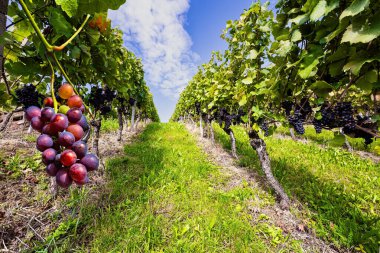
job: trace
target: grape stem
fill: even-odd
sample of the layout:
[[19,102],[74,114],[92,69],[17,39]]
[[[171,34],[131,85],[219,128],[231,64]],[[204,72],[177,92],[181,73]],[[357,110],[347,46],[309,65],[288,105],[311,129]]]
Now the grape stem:
[[[63,67],[56,56],[55,53],[52,53],[53,58],[58,67],[68,83],[73,87],[74,91],[78,96],[80,94],[74,85],[71,81],[64,69]],[[89,113],[92,119],[94,119],[95,118],[90,109],[85,103],[83,103],[86,109]]]
[[48,42],[42,33],[32,15],[24,1],[25,0],[19,0],[20,3],[28,18],[31,23],[33,28],[36,32],[38,36],[41,40],[45,46],[48,52],[52,52],[53,50],[53,46],[48,43]]
[[380,136],[377,134],[373,132],[366,128],[364,128],[358,125],[355,125],[356,128],[371,135],[376,138],[380,138]]
[[71,43],[74,39],[81,31],[82,30],[89,19],[90,17],[89,13],[86,17],[85,21],[82,24],[79,28],[65,43],[60,46],[53,46],[53,50],[56,51],[62,51],[67,45]]
[[53,99],[54,110],[57,114],[58,109],[58,105],[55,95],[54,87],[55,77],[55,72],[52,64],[48,57],[46,57],[48,62],[51,69],[52,74],[51,75],[51,81],[50,86],[52,99]]

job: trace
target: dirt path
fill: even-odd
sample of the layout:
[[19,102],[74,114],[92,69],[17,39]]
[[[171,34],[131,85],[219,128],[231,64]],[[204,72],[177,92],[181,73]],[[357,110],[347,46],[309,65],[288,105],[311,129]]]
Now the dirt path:
[[[291,211],[282,211],[277,203],[273,205],[259,202],[255,198],[250,209],[252,217],[255,218],[263,214],[269,217],[268,223],[269,222],[281,228],[286,235],[290,235],[294,239],[302,241],[302,246],[305,252],[338,252],[323,241],[319,239],[291,212],[297,212],[297,210],[300,206],[294,203],[292,205]],[[199,128],[192,125],[187,124],[186,127],[192,135],[196,137],[198,145],[200,146],[209,157],[211,162],[221,167],[221,172],[229,177],[229,183],[226,187],[232,188],[240,186],[246,181],[251,187],[258,188],[262,191],[264,191],[266,187],[259,175],[251,170],[236,165],[236,160],[225,150],[217,143],[213,144],[210,139],[200,137]]]
[[[37,243],[43,241],[52,230],[56,229],[58,225],[70,215],[76,212],[73,208],[67,207],[66,203],[70,196],[70,190],[59,190],[57,198],[54,201],[50,196],[48,187],[50,178],[47,177],[42,164],[34,166],[39,170],[33,170],[28,168],[20,170],[22,174],[17,177],[12,177],[7,168],[9,164],[0,164],[0,252],[19,252],[23,250],[32,248]],[[41,159],[39,152],[35,150],[35,144],[34,139],[39,133],[26,134],[26,129],[14,122],[1,137],[0,143],[2,154],[6,162],[17,154],[25,154],[20,157],[22,163],[29,156],[39,164]],[[117,141],[117,132],[105,133],[101,133],[99,145],[102,165],[106,159],[120,155],[123,151],[124,145],[132,142],[135,137],[144,129],[140,126],[136,132],[123,132],[123,142]],[[96,199],[98,194],[98,190],[106,183],[101,169],[90,174],[90,182],[86,187],[89,192],[89,199]],[[90,152],[92,144],[90,139],[88,143]],[[78,186],[73,185],[72,188],[78,188]]]

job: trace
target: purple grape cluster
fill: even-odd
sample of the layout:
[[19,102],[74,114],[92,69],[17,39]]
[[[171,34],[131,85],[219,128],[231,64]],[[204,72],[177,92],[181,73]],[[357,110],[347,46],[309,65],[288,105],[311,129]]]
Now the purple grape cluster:
[[88,175],[88,171],[93,171],[97,169],[99,165],[99,160],[95,155],[87,153],[88,149],[86,142],[83,139],[85,131],[89,130],[88,122],[81,109],[74,107],[70,108],[66,114],[60,113],[56,113],[52,107],[48,107],[40,108],[36,106],[30,106],[25,111],[27,120],[29,120],[33,129],[41,133],[37,139],[36,148],[42,152],[42,160],[46,166],[46,171],[49,176],[56,177],[56,182],[60,187],[67,188],[71,185],[73,181],[78,185],[83,185],[89,182]]

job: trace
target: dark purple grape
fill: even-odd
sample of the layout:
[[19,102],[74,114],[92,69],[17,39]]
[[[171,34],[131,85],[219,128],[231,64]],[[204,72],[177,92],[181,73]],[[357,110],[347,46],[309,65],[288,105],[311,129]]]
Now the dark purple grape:
[[43,134],[37,138],[37,144],[36,146],[38,150],[42,152],[49,148],[53,147],[54,143],[53,144],[53,140],[49,135]]
[[57,172],[56,177],[56,181],[58,185],[64,188],[68,188],[72,183],[72,180],[69,174],[68,169],[61,169]]
[[39,116],[41,116],[41,109],[39,107],[35,106],[31,106],[27,108],[25,112],[26,118],[29,121],[31,121],[32,118]]
[[47,174],[50,176],[56,176],[56,175],[60,168],[54,163],[49,163],[51,164],[47,165],[46,170]]
[[41,132],[44,126],[44,122],[41,121],[41,117],[37,116],[31,119],[31,125],[34,130]]
[[82,111],[80,109],[76,108],[71,108],[66,114],[68,119],[70,123],[76,123],[81,119],[82,115]]
[[44,122],[50,122],[53,117],[54,117],[55,113],[54,109],[50,107],[46,107],[41,110],[41,120]]
[[53,136],[57,136],[58,132],[55,128],[52,127],[51,123],[47,124],[42,128],[42,133],[45,134]]
[[83,129],[85,131],[87,131],[89,129],[89,125],[85,116],[83,114],[81,118],[76,124],[80,125]]
[[69,147],[74,144],[75,140],[75,136],[72,133],[68,132],[63,132],[59,134],[58,140],[59,144],[65,147]]
[[52,148],[49,148],[44,151],[43,150],[42,156],[42,160],[45,165],[47,165],[54,162],[55,160],[56,154],[57,154],[56,150]]
[[82,164],[78,163],[76,163],[72,165],[69,170],[69,173],[71,177],[74,181],[83,182],[87,176],[87,171],[86,167]]
[[99,160],[95,155],[91,154],[88,154],[84,156],[80,161],[81,164],[85,165],[88,171],[93,171],[97,169],[98,169],[99,165]]
[[78,141],[74,143],[71,148],[77,155],[77,158],[80,159],[84,157],[87,153],[88,150],[87,145],[85,142],[81,141]]
[[68,126],[68,120],[66,115],[59,113],[57,114],[55,114],[51,120],[52,127],[57,131],[60,132],[64,131]]

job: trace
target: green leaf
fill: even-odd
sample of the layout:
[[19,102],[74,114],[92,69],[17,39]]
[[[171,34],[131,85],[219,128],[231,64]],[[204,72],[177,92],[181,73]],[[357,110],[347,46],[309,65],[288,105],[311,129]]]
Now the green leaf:
[[302,40],[302,35],[300,31],[298,30],[300,29],[295,29],[297,30],[294,30],[292,34],[291,39],[292,42],[296,42]]
[[252,83],[253,81],[252,77],[248,77],[242,80],[243,85],[244,84],[248,85]]
[[311,14],[310,15],[310,19],[311,21],[315,21],[319,19],[324,15],[325,15],[326,9],[327,4],[325,0],[321,0],[323,1],[319,1],[317,5],[314,8]]
[[370,71],[369,71],[364,75],[362,77],[358,79],[355,85],[359,88],[367,92],[369,92],[371,91],[373,87],[373,83],[375,83],[376,82],[378,77],[377,72],[376,70],[372,70]]
[[78,11],[77,11],[79,15],[88,14],[98,13],[103,12],[107,12],[109,8],[110,9],[115,10],[119,9],[120,6],[126,2],[126,0],[106,0],[108,1],[102,0],[78,0]]
[[380,36],[380,14],[376,16],[372,19],[372,23],[368,25],[368,24],[362,26],[358,28],[357,28],[352,25],[348,26],[347,29],[343,35],[341,43],[348,42],[350,42],[350,44],[361,43],[367,43],[375,39],[379,36]]
[[239,106],[243,106],[247,103],[247,99],[246,95],[243,95],[239,102]]
[[257,58],[258,54],[258,52],[254,49],[253,49],[248,53],[250,54],[246,57],[249,59],[253,59],[252,60]]
[[69,17],[73,17],[76,13],[78,8],[78,4],[77,0],[55,0],[56,4],[61,6],[62,10],[66,12],[66,13]]
[[369,63],[375,60],[380,61],[380,55],[377,55],[371,58],[366,55],[362,55],[360,56],[356,56],[350,59],[350,60],[343,68],[344,71],[352,70],[351,71],[354,75],[358,75],[359,74],[362,67],[365,63]]
[[336,146],[342,146],[345,142],[345,136],[337,132],[335,133],[334,134],[334,138],[327,142],[331,145]]
[[291,22],[289,23],[294,23],[298,25],[299,25],[303,24],[309,20],[309,15],[307,14],[302,14],[304,15],[300,15],[294,18],[289,20]]
[[274,52],[277,54],[281,56],[285,56],[289,53],[291,49],[293,44],[288,40],[284,41],[280,41],[279,46],[279,48]]
[[354,16],[358,14],[362,11],[369,6],[370,0],[354,0],[349,7],[345,9],[342,13],[339,18],[341,20],[346,17],[350,16]]
[[317,66],[319,62],[318,58],[313,57],[315,56],[310,55],[310,56],[305,57],[304,61],[301,64],[298,74],[301,78],[306,79],[316,74],[316,66]]
[[63,14],[60,10],[56,8],[50,7],[49,10],[50,14],[49,17],[49,21],[51,25],[52,25],[54,30],[57,35],[65,35],[66,37],[70,37],[72,34],[73,30],[71,25],[65,18]]
[[324,81],[317,81],[311,85],[310,88],[316,94],[321,97],[326,97],[333,89],[333,87],[331,85]]

